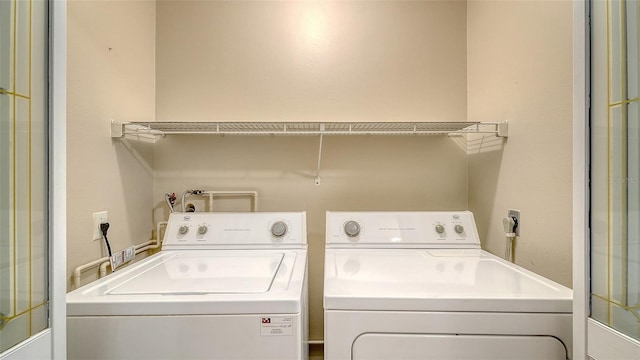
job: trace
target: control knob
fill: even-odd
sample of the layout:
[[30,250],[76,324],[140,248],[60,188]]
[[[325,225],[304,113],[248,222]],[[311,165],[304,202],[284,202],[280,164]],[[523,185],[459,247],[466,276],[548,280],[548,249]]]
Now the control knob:
[[281,237],[285,235],[287,231],[287,225],[282,221],[276,221],[271,227],[271,232],[273,236],[277,237]]
[[207,233],[208,229],[209,228],[205,225],[200,225],[197,231],[199,235],[203,235]]
[[348,221],[344,226],[344,230],[346,234],[350,237],[354,237],[358,236],[361,230],[359,223],[355,221]]
[[441,224],[437,224],[435,227],[435,231],[439,234],[443,234],[445,231],[445,227]]
[[454,229],[457,234],[462,234],[464,232],[464,228],[463,226],[458,224],[459,225],[455,225]]
[[184,235],[188,233],[189,229],[190,228],[186,225],[182,225],[181,227],[180,225],[179,231],[178,229],[179,234]]

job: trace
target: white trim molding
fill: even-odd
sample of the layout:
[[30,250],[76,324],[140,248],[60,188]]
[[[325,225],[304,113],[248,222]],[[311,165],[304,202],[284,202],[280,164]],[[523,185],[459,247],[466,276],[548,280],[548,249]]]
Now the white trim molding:
[[52,349],[52,359],[66,359],[66,211],[66,34],[66,1],[50,1],[50,64],[49,68],[50,74],[50,135],[50,216],[49,221],[50,227],[50,278]]
[[588,180],[589,128],[588,124],[589,110],[589,35],[590,31],[588,22],[589,10],[588,0],[578,0],[573,2],[574,6],[573,37],[573,289],[574,293],[573,306],[573,359],[586,359],[587,341],[587,329],[586,322],[589,315],[589,254],[588,203],[589,195]]
[[601,360],[640,359],[640,342],[592,319],[588,319],[588,326],[587,330],[588,334],[588,355],[594,359]]

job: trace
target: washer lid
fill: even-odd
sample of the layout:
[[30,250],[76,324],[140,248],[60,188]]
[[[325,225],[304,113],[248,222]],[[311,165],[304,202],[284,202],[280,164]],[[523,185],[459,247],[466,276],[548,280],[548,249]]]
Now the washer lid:
[[263,293],[269,290],[284,256],[282,253],[245,254],[241,255],[217,254],[210,254],[204,255],[197,252],[190,253],[179,253],[165,259],[161,262],[132,278],[106,291],[105,295],[160,294],[172,294],[177,295],[188,294],[245,293]]
[[383,250],[379,249],[328,249],[326,253],[325,274],[325,310],[403,310],[436,311],[547,312],[571,312],[572,293],[570,289],[478,249],[444,249],[440,250],[414,249]]
[[67,293],[67,316],[114,316],[183,315],[260,314],[297,314],[303,310],[302,298],[304,294],[307,250],[282,249],[278,250],[200,250],[162,251],[91,283]]

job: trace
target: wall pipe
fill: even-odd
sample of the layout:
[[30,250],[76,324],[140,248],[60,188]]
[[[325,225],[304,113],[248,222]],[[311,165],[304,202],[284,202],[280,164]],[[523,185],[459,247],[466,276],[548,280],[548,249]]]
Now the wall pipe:
[[250,196],[253,198],[252,211],[256,212],[258,208],[258,195],[257,191],[221,191],[207,190],[203,190],[200,195],[207,195],[209,198],[209,210],[211,211],[213,208],[213,200],[214,196]]
[[75,268],[74,273],[74,283],[77,289],[80,285],[81,273],[88,269],[89,269],[101,264],[102,262],[110,260],[109,259],[109,257],[104,257],[97,259],[88,263],[81,265]]
[[[158,239],[160,239],[160,229],[161,225],[167,225],[167,221],[158,222],[156,229],[156,239],[152,240],[139,244],[135,246],[135,256],[142,252],[149,250],[157,249],[161,245],[162,241]],[[103,277],[107,275],[107,269],[111,264],[108,258],[106,259],[108,260],[101,263],[100,267],[99,278]]]
[[[106,267],[110,264],[108,256],[91,261],[85,264],[79,266],[75,268],[73,273],[74,279],[74,284],[77,289],[80,285],[81,277],[82,272],[97,266],[100,265],[100,277],[106,276]],[[166,225],[168,221],[162,221],[157,224],[156,231],[156,239],[152,240],[136,245],[135,244],[136,249],[135,253],[136,255],[144,251],[155,249],[159,247],[162,243],[160,236],[160,229],[162,225]]]
[[209,211],[212,211],[214,202],[213,199],[216,196],[250,196],[253,198],[252,211],[256,213],[258,206],[258,195],[257,191],[247,191],[231,190],[227,191],[207,190],[185,190],[181,196],[181,204],[182,212],[186,212],[185,203],[187,195],[208,196],[209,200]]

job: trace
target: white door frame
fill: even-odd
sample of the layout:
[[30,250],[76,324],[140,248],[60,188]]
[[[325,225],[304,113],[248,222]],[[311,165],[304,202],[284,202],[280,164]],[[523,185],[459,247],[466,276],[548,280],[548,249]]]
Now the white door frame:
[[587,359],[587,327],[586,322],[589,315],[589,255],[588,206],[589,193],[588,184],[588,174],[589,132],[588,118],[589,114],[589,105],[588,101],[590,68],[589,63],[589,25],[586,21],[589,17],[589,0],[575,0],[573,4],[573,166],[573,320],[573,359]]
[[51,330],[53,328],[52,354],[54,359],[66,359],[66,294],[67,290],[66,271],[67,259],[66,236],[66,115],[67,100],[66,95],[66,59],[67,18],[66,1],[56,0],[50,0],[50,27],[51,31],[50,52],[50,77],[52,84],[50,90],[50,134],[51,138],[50,147],[50,170],[51,176],[50,197],[51,201],[50,216],[50,236],[51,240],[50,261]]
[[50,303],[49,328],[33,336],[0,355],[1,360],[34,359],[66,359],[66,0],[49,0],[49,82],[49,167],[50,178],[49,183],[49,298]]
[[573,55],[573,211],[573,289],[574,293],[573,304],[573,359],[587,359],[592,357],[596,359],[625,359],[638,358],[640,351],[638,341],[616,331],[590,318],[590,245],[589,208],[590,190],[588,186],[590,144],[589,140],[590,88],[590,29],[588,19],[590,19],[590,0],[574,0]]

